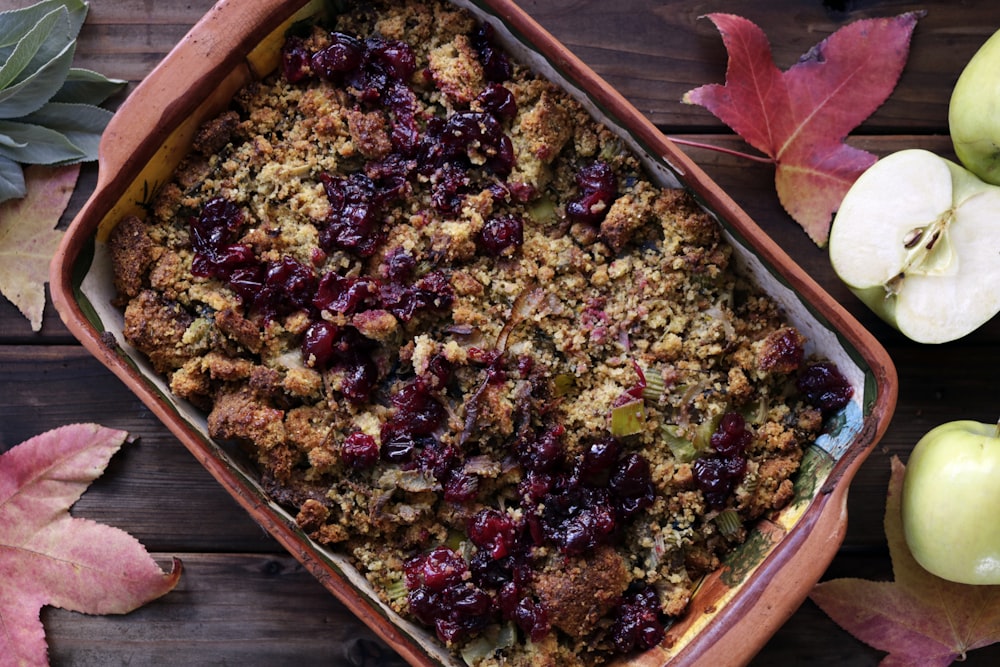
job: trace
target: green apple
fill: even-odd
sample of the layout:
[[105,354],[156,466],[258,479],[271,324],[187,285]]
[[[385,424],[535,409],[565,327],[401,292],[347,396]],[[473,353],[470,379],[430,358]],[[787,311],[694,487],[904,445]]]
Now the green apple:
[[952,92],[948,115],[949,128],[955,152],[962,164],[986,182],[1000,185],[1000,32],[997,32],[985,42],[964,68]]
[[845,196],[832,224],[829,242],[830,259],[836,273],[870,308],[912,340],[925,343],[940,343],[960,338],[987,322],[1000,310],[1000,187],[984,183],[963,167],[925,150],[908,148],[880,159],[860,176]]
[[904,478],[901,501],[903,530],[908,547],[919,564],[931,573],[948,580],[966,584],[1000,584],[1000,426],[967,420],[947,423],[930,430],[917,444],[910,455]]

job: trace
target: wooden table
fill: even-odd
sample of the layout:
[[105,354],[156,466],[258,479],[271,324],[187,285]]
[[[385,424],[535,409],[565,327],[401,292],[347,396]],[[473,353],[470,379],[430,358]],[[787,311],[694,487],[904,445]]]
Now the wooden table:
[[[42,331],[36,335],[12,305],[0,298],[0,451],[55,426],[88,420],[128,431],[142,440],[121,451],[73,512],[129,531],[165,564],[172,555],[182,558],[186,570],[175,592],[125,617],[92,617],[46,608],[42,614],[54,665],[162,664],[167,665],[397,665],[403,662],[348,612],[270,538],[233,501],[135,397],[74,341],[49,305]],[[811,46],[850,20],[928,9],[916,28],[908,65],[892,98],[852,136],[851,143],[881,155],[907,147],[924,147],[948,156],[947,109],[950,91],[965,62],[1000,23],[1000,7],[992,0],[932,0],[922,3],[863,0],[771,0],[767,3],[623,0],[523,0],[524,8],[616,87],[667,133],[741,149],[742,143],[704,109],[679,103],[682,93],[698,85],[723,80],[727,55],[716,30],[702,15],[720,10],[741,14],[762,26],[771,39],[779,67],[788,67]],[[881,340],[897,364],[900,380],[898,409],[887,434],[858,473],[850,496],[848,537],[825,577],[891,578],[891,567],[881,525],[890,457],[905,457],[921,434],[938,423],[960,418],[997,420],[1000,364],[1000,317],[960,342],[931,347],[912,343],[876,319],[834,276],[826,253],[814,246],[781,209],[774,194],[772,169],[714,152],[691,150],[692,155],[777,241]],[[79,38],[76,64],[137,83],[211,6],[213,0],[91,0],[91,12]],[[876,665],[882,654],[851,638],[808,600],[757,656],[753,665]],[[68,223],[94,187],[97,166],[86,165],[63,224]],[[969,665],[993,665],[1000,661],[1000,646],[970,653]],[[0,10],[26,5],[28,0],[0,0]]]

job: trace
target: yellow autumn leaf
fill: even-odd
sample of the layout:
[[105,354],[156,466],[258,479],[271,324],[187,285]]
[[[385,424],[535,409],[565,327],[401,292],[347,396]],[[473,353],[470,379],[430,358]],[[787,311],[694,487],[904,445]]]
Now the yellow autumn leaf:
[[0,291],[30,322],[33,331],[40,331],[45,302],[44,284],[48,279],[49,265],[64,232],[55,229],[68,204],[78,177],[80,164],[59,167],[31,166],[25,169],[26,196],[21,199],[9,200],[0,205]]

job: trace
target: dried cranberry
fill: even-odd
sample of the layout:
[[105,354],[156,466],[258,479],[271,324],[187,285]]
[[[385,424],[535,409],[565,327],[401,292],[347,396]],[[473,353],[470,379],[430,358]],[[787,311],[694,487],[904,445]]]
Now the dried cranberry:
[[473,46],[477,51],[486,77],[489,81],[500,82],[507,80],[512,76],[513,68],[505,52],[495,44],[495,35],[493,27],[489,24],[483,23],[472,36],[471,41]]
[[259,263],[249,245],[235,243],[245,224],[245,217],[241,208],[236,204],[222,197],[215,197],[207,202],[197,217],[192,217],[189,222],[192,249],[195,253],[192,263],[192,271],[195,275],[203,277],[216,277],[227,281],[235,274],[253,274],[256,278]]
[[397,283],[403,283],[409,281],[416,267],[416,261],[412,255],[402,248],[397,247],[386,254],[384,263],[386,275],[388,279]]
[[429,311],[441,311],[451,306],[454,296],[448,277],[440,271],[434,271],[427,274],[413,285],[405,288],[394,285],[384,286],[380,293],[380,297],[383,307],[404,322],[408,322],[420,312]]
[[369,402],[378,380],[378,367],[369,354],[374,344],[352,327],[338,327],[324,320],[319,320],[312,323],[304,332],[301,346],[304,362],[309,366],[321,371],[334,367],[339,373],[340,383],[339,388],[344,397],[354,405]]
[[404,196],[409,192],[411,187],[409,180],[417,170],[416,160],[398,152],[391,152],[380,160],[370,161],[364,165],[364,173],[370,180],[374,186],[371,192],[371,201],[381,210],[390,205],[399,198]]
[[612,501],[607,489],[568,484],[566,478],[557,479],[552,494],[544,500],[540,526],[544,539],[554,544],[565,554],[582,554],[601,544],[609,543],[614,539],[618,526]]
[[426,371],[426,376],[434,388],[442,388],[450,382],[454,371],[454,364],[441,354],[437,354],[432,357],[428,363]]
[[349,435],[343,442],[341,446],[341,455],[346,464],[352,467],[361,469],[373,467],[379,461],[379,447],[374,438],[366,433],[356,432]]
[[655,493],[648,462],[639,453],[631,453],[623,460],[612,474],[608,485],[616,501],[616,506],[620,516],[627,518],[653,504]]
[[308,78],[311,74],[310,62],[311,56],[301,37],[291,36],[285,42],[281,51],[281,69],[283,77],[290,83],[298,83]]
[[311,324],[305,331],[301,345],[303,359],[307,366],[319,369],[324,369],[328,367],[330,362],[333,357],[335,340],[339,331],[337,326],[329,322],[321,320]]
[[427,144],[424,157],[425,171],[439,168],[446,163],[458,160],[468,161],[470,150],[485,158],[487,164],[493,171],[502,176],[508,174],[512,168],[514,160],[513,147],[498,120],[488,112],[460,111],[451,115],[444,123],[429,123],[426,136]]
[[476,499],[479,489],[479,478],[475,475],[470,474],[460,470],[453,470],[446,474],[443,485],[444,497],[446,502],[459,504],[468,503]]
[[[227,252],[229,259],[216,266],[216,272],[240,298],[244,304],[252,304],[262,290],[266,279],[267,267],[253,256],[252,250],[247,246],[232,245],[228,247]],[[199,259],[196,255],[195,262]]]
[[317,309],[346,314],[352,314],[376,306],[378,302],[378,295],[379,287],[374,280],[364,277],[344,277],[332,271],[323,276],[318,285],[313,303]]
[[709,507],[717,509],[724,507],[729,496],[741,480],[746,468],[746,459],[741,456],[707,456],[695,460],[692,465],[692,470],[697,488],[701,490]]
[[486,165],[496,174],[503,177],[508,176],[512,171],[516,161],[512,140],[506,134],[499,137],[493,153],[487,160]]
[[353,404],[362,404],[369,401],[378,379],[378,369],[373,359],[359,350],[352,350],[351,352],[343,356],[339,367],[342,373],[340,389],[342,394]]
[[802,372],[797,381],[797,389],[811,405],[820,409],[825,416],[834,413],[848,404],[854,393],[854,388],[834,364],[829,362],[821,362],[810,365]]
[[746,424],[743,416],[735,412],[727,412],[723,416],[717,429],[710,437],[710,445],[717,454],[727,455],[744,454],[752,442],[752,434],[746,430]]
[[449,162],[444,164],[434,172],[430,179],[431,187],[431,202],[435,209],[447,213],[455,213],[459,211],[464,197],[468,192],[472,181],[465,168],[457,164]]
[[535,503],[540,502],[549,495],[553,488],[555,483],[554,475],[547,473],[529,470],[525,474],[518,486],[518,491],[527,501]]
[[364,49],[360,41],[344,33],[335,32],[330,34],[331,44],[313,54],[310,67],[322,77],[328,80],[338,80],[345,73],[356,69],[361,66],[364,56]]
[[524,598],[519,601],[512,615],[519,628],[534,642],[540,642],[551,630],[546,609],[541,603],[531,598]]
[[598,480],[606,482],[611,471],[617,460],[620,450],[620,445],[613,437],[607,436],[590,444],[577,463],[577,474],[589,483],[602,483]]
[[524,468],[532,472],[549,472],[561,465],[564,459],[561,437],[565,433],[565,428],[559,424],[538,435],[529,434],[519,439],[516,446],[518,458]]
[[603,220],[617,193],[617,180],[609,164],[602,161],[597,161],[580,169],[576,176],[576,183],[580,190],[579,195],[566,205],[567,216],[573,221],[591,224],[597,224]]
[[592,507],[585,507],[561,523],[559,532],[556,536],[556,542],[564,553],[572,555],[586,553],[598,545],[606,542],[615,529],[616,525],[614,513],[608,505],[599,504]]
[[444,422],[447,415],[446,410],[439,400],[428,391],[424,382],[418,379],[404,386],[391,397],[391,402],[396,410],[392,418],[393,423],[404,426],[409,433],[416,435],[428,435]]
[[413,52],[409,45],[404,42],[396,40],[384,40],[377,38],[370,38],[366,43],[367,57],[371,60],[380,64],[384,67],[390,76],[397,80],[404,81],[410,78],[416,70],[416,60]]
[[479,241],[488,256],[498,257],[504,254],[509,250],[520,248],[523,243],[523,220],[510,214],[491,218],[486,221],[479,235]]
[[[263,269],[250,246],[241,244],[234,244],[195,253],[192,262],[192,274],[202,277],[217,277],[229,283],[244,301],[255,293],[263,283]],[[241,284],[246,285],[248,289],[241,289]],[[235,277],[237,284],[232,286]]]
[[446,486],[461,463],[461,458],[459,452],[452,444],[442,442],[431,437],[422,450],[417,454],[416,463],[422,469],[430,473],[442,486]]
[[472,575],[472,579],[480,588],[498,590],[498,603],[502,612],[503,608],[502,592],[510,584],[515,587],[512,580],[511,564],[513,559],[509,556],[494,560],[489,550],[481,549],[472,554],[469,560],[469,569]]
[[401,82],[397,82],[389,85],[384,97],[385,104],[392,113],[393,127],[391,134],[391,140],[394,148],[406,156],[413,156],[420,143],[420,128],[417,118],[417,103],[416,96],[410,88]]
[[336,214],[331,216],[324,227],[320,230],[319,241],[322,248],[328,251],[338,248],[354,252],[361,257],[367,257],[374,253],[381,236],[376,217],[370,205],[362,202],[347,205]]
[[319,235],[320,246],[328,251],[338,248],[351,251],[362,257],[372,256],[382,239],[380,220],[380,207],[376,199],[376,190],[374,182],[365,174],[355,173],[345,177],[322,172],[320,176],[330,205],[330,210]]
[[222,197],[214,197],[204,205],[198,217],[191,220],[192,245],[195,252],[207,252],[218,249],[234,242],[245,223],[245,219],[242,209],[236,204]]
[[495,559],[499,559],[508,555],[513,548],[516,535],[514,523],[508,515],[492,508],[482,510],[472,517],[467,526],[467,533],[470,539],[478,548],[487,552]]
[[263,284],[260,290],[253,298],[253,307],[260,311],[268,319],[285,315],[298,310],[308,310],[311,306],[316,291],[317,281],[312,268],[301,263],[291,257],[286,256],[279,260],[268,264]]
[[361,61],[357,66],[344,71],[344,82],[352,94],[362,103],[373,103],[379,101],[398,83],[403,83],[411,77],[416,68],[416,60],[411,48],[406,43],[394,40],[386,40],[379,37],[370,37],[364,41]]
[[662,620],[662,611],[656,591],[652,586],[646,585],[636,591],[627,593],[613,615],[615,620],[611,630],[611,638],[617,651],[624,654],[637,650],[646,650],[659,644],[665,638],[665,631]]
[[407,584],[411,588],[424,587],[432,591],[439,592],[449,585],[461,582],[467,569],[465,561],[459,554],[447,547],[440,546],[425,554],[409,560],[404,566]]
[[486,87],[476,98],[481,108],[499,119],[512,119],[516,117],[518,108],[513,93],[500,83],[491,82]]

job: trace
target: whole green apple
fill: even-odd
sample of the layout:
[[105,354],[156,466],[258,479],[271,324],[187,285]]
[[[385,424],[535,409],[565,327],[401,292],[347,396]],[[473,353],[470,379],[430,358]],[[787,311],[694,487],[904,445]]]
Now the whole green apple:
[[989,585],[1000,584],[1000,426],[967,420],[943,424],[929,431],[915,446],[907,463],[901,499],[903,528],[906,541],[917,562],[928,571],[942,578],[959,583]]
[[953,90],[949,107],[949,128],[955,152],[962,164],[980,178],[989,183],[1000,185],[1000,30],[985,42],[964,68]]
[[829,241],[829,255],[835,272],[865,304],[908,337],[921,343],[941,343],[963,337],[1000,313],[1000,187],[989,185],[955,163],[922,149],[902,150],[880,159],[860,176],[846,194],[832,224]]

